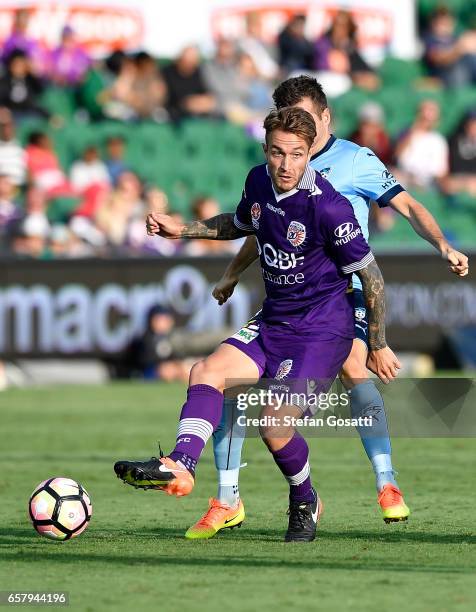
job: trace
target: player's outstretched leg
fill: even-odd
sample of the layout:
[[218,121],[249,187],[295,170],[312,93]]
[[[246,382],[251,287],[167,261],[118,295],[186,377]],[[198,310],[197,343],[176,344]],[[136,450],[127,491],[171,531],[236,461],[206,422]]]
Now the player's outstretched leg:
[[189,494],[194,486],[195,468],[206,443],[219,423],[221,417],[223,401],[223,390],[227,380],[239,378],[250,380],[250,384],[259,378],[259,369],[252,359],[233,346],[222,343],[211,356],[198,363],[192,368],[186,402],[182,409],[175,448],[169,456],[153,457],[147,461],[133,461],[123,460],[116,462],[114,469],[118,477],[128,484],[138,488],[163,490],[170,495],[181,496]]
[[202,517],[184,533],[187,539],[207,539],[215,536],[218,531],[225,529],[232,529],[236,526],[240,527],[245,517],[244,507],[239,494],[238,481],[241,462],[241,454],[246,428],[238,422],[238,416],[242,413],[237,407],[236,399],[228,398],[224,400],[221,422],[213,434],[213,445],[215,461],[218,477],[218,490],[216,498],[210,498],[209,507]]
[[357,428],[363,445],[375,473],[378,499],[385,523],[407,520],[410,512],[404,500],[395,478],[395,472],[392,465],[391,446],[383,399],[374,382],[368,379],[365,365],[367,353],[364,343],[357,340],[353,344],[352,351],[344,365],[341,378],[349,390],[351,413],[352,418],[357,418],[361,416],[372,416],[372,427]]
[[196,465],[207,441],[210,437],[220,418],[223,399],[223,394],[214,387],[204,384],[192,384],[188,389],[186,402],[183,406],[180,417],[176,444],[174,449],[167,458],[162,455],[158,458],[154,457],[147,461],[117,461],[114,467],[116,473],[124,482],[138,488],[163,490],[170,495],[181,496],[189,494],[193,488]]

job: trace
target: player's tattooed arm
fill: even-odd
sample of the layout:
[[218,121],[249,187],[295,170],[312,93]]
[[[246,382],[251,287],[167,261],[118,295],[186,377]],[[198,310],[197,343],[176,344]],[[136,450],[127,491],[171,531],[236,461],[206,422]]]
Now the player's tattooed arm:
[[224,213],[202,221],[193,221],[184,225],[181,234],[182,238],[190,239],[197,238],[215,240],[233,240],[244,236],[248,236],[250,232],[244,231],[237,228],[234,222],[234,213]]
[[401,366],[399,360],[387,344],[385,337],[385,301],[383,277],[377,264],[374,260],[365,268],[357,272],[362,283],[365,302],[368,312],[368,319],[369,323],[368,332],[369,345],[370,349],[367,359],[367,368],[376,374],[385,385],[395,379]]
[[157,235],[171,239],[198,239],[221,240],[231,240],[246,236],[252,233],[238,229],[234,223],[234,213],[229,213],[221,214],[209,219],[201,221],[193,221],[189,223],[181,223],[171,216],[157,213],[152,213],[148,215],[146,223],[148,235]]
[[380,269],[374,259],[367,267],[356,272],[362,283],[365,302],[368,312],[369,328],[368,326],[369,344],[371,351],[379,350],[387,346],[385,336],[385,304],[384,281]]

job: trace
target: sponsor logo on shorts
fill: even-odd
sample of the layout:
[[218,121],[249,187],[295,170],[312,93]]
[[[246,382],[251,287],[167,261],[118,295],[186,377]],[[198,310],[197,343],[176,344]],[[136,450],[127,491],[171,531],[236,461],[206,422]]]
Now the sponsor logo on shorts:
[[354,230],[354,224],[350,222],[347,222],[340,225],[334,230],[334,234],[338,239],[334,242],[335,246],[340,246],[346,244],[359,235],[362,234],[361,228],[357,226]]
[[246,344],[250,343],[253,340],[259,335],[259,331],[254,329],[250,329],[249,327],[245,326],[235,333],[232,337]]
[[283,361],[282,361],[279,366],[277,371],[275,377],[278,380],[282,380],[287,377],[291,370],[292,369],[293,361],[292,359],[287,359]]
[[295,221],[291,221],[287,231],[287,238],[291,245],[295,247],[299,246],[303,244],[306,238],[306,227],[302,223]]

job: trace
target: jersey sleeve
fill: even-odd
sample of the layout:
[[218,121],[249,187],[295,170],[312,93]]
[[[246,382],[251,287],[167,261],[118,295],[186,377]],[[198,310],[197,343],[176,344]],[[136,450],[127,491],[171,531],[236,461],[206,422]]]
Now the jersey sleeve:
[[374,256],[368,244],[363,235],[362,230],[355,216],[352,206],[346,198],[336,193],[333,200],[329,202],[322,219],[323,235],[333,259],[341,271],[345,274],[351,274],[366,267],[374,260]]
[[352,178],[354,189],[358,194],[376,201],[380,207],[384,207],[388,205],[391,199],[404,190],[392,174],[375,154],[369,149],[365,147],[361,147],[357,152],[354,158]]
[[251,208],[252,204],[250,196],[251,183],[250,172],[247,177],[240,201],[237,207],[234,217],[234,223],[237,228],[243,231],[250,232],[254,232],[254,228],[252,223]]

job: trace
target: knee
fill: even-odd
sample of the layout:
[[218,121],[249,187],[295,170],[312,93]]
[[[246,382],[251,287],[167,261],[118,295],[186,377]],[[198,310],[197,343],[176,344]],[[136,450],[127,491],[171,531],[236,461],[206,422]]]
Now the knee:
[[356,354],[355,355],[351,353],[342,367],[340,378],[346,388],[350,388],[368,379],[368,371],[366,367],[365,359]]
[[266,446],[270,449],[270,442],[273,436],[272,433],[272,428],[269,423],[272,423],[272,417],[276,415],[273,406],[267,406],[261,411],[260,416],[260,421],[259,432],[262,439]]
[[221,392],[224,390],[224,382],[222,373],[218,369],[208,358],[206,358],[194,364],[191,370],[189,383],[190,385],[203,384],[209,385],[215,388]]

